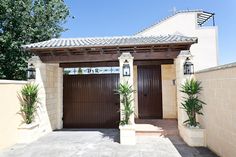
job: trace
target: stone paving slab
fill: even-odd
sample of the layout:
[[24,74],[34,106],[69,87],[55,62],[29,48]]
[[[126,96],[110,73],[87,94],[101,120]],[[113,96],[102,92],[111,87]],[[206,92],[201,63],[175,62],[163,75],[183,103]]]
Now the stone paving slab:
[[[0,151],[0,157],[14,157],[12,156],[21,157],[180,157],[184,155],[189,155],[193,150],[195,155],[202,155],[197,151],[189,148],[188,152],[184,154],[186,147],[185,143],[181,143],[181,139],[178,137],[167,138],[161,137],[147,136],[143,136],[137,137],[137,144],[134,146],[126,146],[118,144],[119,135],[119,131],[114,129],[101,129],[99,130],[72,130],[56,131],[51,133],[28,145],[18,144],[5,150]],[[178,152],[178,149],[183,151],[182,154]],[[190,155],[185,157],[191,157]],[[210,153],[206,152],[207,155]],[[202,156],[205,157],[209,157],[207,156]]]

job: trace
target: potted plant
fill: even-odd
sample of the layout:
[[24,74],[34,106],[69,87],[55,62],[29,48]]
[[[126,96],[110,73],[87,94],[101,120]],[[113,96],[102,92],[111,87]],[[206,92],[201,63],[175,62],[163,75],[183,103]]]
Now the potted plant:
[[25,85],[24,85],[20,92],[19,97],[20,102],[21,106],[20,113],[22,116],[24,121],[22,125],[19,128],[18,127],[20,136],[19,137],[19,143],[28,143],[36,139],[37,137],[37,133],[39,125],[39,124],[35,122],[35,116],[37,109],[37,105],[39,102],[38,94],[39,90],[38,85],[32,84],[33,83],[29,83]]
[[124,145],[134,145],[136,144],[135,131],[135,126],[131,121],[130,119],[132,115],[134,112],[133,101],[134,101],[133,97],[133,93],[135,92],[132,87],[128,82],[126,82],[124,83],[119,85],[118,89],[116,90],[115,90],[117,94],[119,94],[121,98],[121,101],[120,101],[122,105],[121,108],[121,117],[119,129],[120,129],[120,143]]
[[132,86],[128,84],[128,82],[123,83],[125,84],[119,84],[119,86],[117,90],[115,90],[117,94],[119,94],[121,97],[121,102],[123,106],[122,111],[121,109],[122,115],[122,120],[120,121],[120,125],[129,125],[130,123],[130,116],[134,113],[134,109],[132,105],[132,103],[134,100],[132,97],[132,93],[136,92],[134,91],[136,90],[133,90]]
[[201,83],[195,79],[188,79],[181,87],[181,92],[185,93],[186,94],[182,103],[181,102],[182,106],[181,108],[186,112],[188,119],[184,121],[185,126],[181,127],[181,129],[180,133],[182,137],[187,144],[191,146],[205,146],[205,129],[201,128],[199,123],[197,120],[196,116],[199,115],[203,115],[202,110],[204,104],[205,104],[201,99],[200,101],[199,96],[202,90]]
[[20,92],[21,93],[21,97],[20,101],[21,105],[21,110],[20,110],[22,114],[24,120],[26,124],[30,124],[34,121],[35,117],[35,113],[37,108],[38,98],[38,94],[39,88],[38,90],[38,85],[32,84],[29,83],[29,84],[24,85]]
[[198,97],[202,89],[201,84],[202,83],[194,79],[189,79],[191,80],[186,80],[186,81],[182,86],[182,90],[180,91],[184,93],[188,96],[186,97],[185,97],[183,102],[182,103],[182,109],[184,109],[187,114],[188,118],[184,123],[188,125],[186,126],[193,127],[199,127],[199,122],[197,122],[196,116],[197,114],[202,115],[204,114],[201,111],[205,103],[198,98],[200,97]]

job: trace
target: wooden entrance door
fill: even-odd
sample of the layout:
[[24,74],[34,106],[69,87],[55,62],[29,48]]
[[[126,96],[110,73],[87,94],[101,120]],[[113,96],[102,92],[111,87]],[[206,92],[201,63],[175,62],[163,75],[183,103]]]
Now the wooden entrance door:
[[143,66],[138,66],[138,108],[139,118],[143,119],[147,118],[148,119],[161,119],[162,117],[162,89],[161,82],[162,84],[161,77],[161,66],[157,65],[141,65]]
[[119,95],[114,94],[114,89],[117,89],[119,82],[119,74],[93,74],[91,75],[64,75],[63,92],[63,127],[66,128],[117,128],[119,124],[120,115],[118,111],[119,111]]

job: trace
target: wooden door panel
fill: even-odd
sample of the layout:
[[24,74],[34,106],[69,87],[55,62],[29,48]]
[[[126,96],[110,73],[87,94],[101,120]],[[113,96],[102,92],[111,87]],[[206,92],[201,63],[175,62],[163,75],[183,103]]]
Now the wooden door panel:
[[138,104],[139,118],[158,118],[158,119],[162,118],[162,100],[161,73],[161,66],[155,65],[146,65],[144,66],[138,66]]

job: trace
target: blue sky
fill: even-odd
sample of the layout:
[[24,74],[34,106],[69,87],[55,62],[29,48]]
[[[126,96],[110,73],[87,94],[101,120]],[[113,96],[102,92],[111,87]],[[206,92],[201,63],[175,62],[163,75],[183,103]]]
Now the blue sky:
[[236,17],[236,0],[223,0],[219,1],[213,0],[64,0],[71,10],[71,15],[76,17],[73,19],[69,18],[65,26],[68,30],[62,34],[62,37],[85,37],[108,36],[131,35],[171,14],[171,10],[175,6],[177,10],[196,9],[202,9],[207,11],[216,13],[215,20],[219,30],[219,49],[220,53],[219,58],[221,64],[236,62]]

